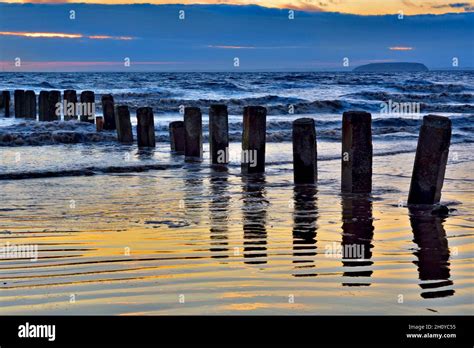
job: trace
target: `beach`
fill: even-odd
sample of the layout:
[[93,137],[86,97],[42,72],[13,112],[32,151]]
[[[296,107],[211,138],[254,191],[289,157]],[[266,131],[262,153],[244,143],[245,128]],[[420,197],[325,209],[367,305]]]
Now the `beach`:
[[[165,73],[161,74],[61,73],[50,74],[0,73],[0,90],[22,88],[37,91],[55,89],[95,90],[97,102],[100,94],[113,93],[116,104],[130,106],[135,133],[135,108],[149,105],[155,113],[156,149],[140,149],[135,145],[118,145],[115,131],[96,132],[93,124],[74,122],[42,122],[0,117],[0,242],[12,245],[37,245],[39,259],[0,257],[0,313],[4,315],[31,314],[196,315],[200,314],[361,315],[378,314],[404,315],[469,314],[473,311],[473,232],[474,108],[474,72],[434,72],[395,74],[309,73]],[[406,204],[421,120],[427,113],[450,117],[454,127],[441,200],[449,209],[448,217],[410,211]],[[373,189],[371,195],[341,195],[341,123],[344,110],[364,110],[372,113],[373,152]],[[240,174],[242,108],[248,104],[267,107],[267,147],[265,175],[248,177]],[[298,188],[293,183],[291,122],[302,116],[316,119],[318,162],[318,185]],[[188,164],[183,157],[170,153],[168,122],[182,119],[178,106],[200,106],[203,113],[204,161]],[[214,170],[209,163],[207,106],[219,102],[229,107],[230,163],[227,170]],[[419,103],[419,113],[381,112],[384,106],[404,102]],[[362,259],[345,258],[344,246],[361,245]],[[99,101],[95,114],[102,114]]]

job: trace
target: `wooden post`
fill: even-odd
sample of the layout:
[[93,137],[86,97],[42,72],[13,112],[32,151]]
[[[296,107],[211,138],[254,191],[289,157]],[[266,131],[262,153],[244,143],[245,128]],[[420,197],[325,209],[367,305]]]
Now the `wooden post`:
[[81,122],[85,122],[94,123],[95,109],[95,95],[93,91],[83,91],[80,96],[81,106],[80,120]]
[[49,103],[48,104],[49,98],[49,92],[47,91],[40,91],[39,98],[38,96],[38,100],[39,108],[38,106],[39,121],[48,121]]
[[101,101],[102,103],[102,107],[104,119],[104,129],[107,130],[115,130],[116,128],[115,120],[114,107],[114,101],[113,96],[109,94],[104,94],[106,95],[102,95]]
[[226,105],[211,105],[209,109],[209,137],[210,145],[211,163],[214,165],[224,165],[228,164],[229,141],[228,128],[228,111]]
[[180,155],[184,154],[184,122],[182,121],[174,121],[169,124],[169,131],[171,151],[175,153]]
[[139,147],[156,147],[155,136],[154,120],[153,111],[151,107],[142,107],[137,109],[136,115],[137,119],[137,142]]
[[243,123],[242,145],[241,170],[243,174],[260,173],[265,173],[265,156],[266,134],[266,116],[267,112],[266,108],[259,106],[248,106],[244,108]]
[[423,123],[420,130],[412,176],[408,200],[408,204],[432,204],[439,203],[444,179],[449,150],[451,135],[451,120],[447,117],[432,115],[428,115],[423,118]]
[[77,100],[77,94],[75,90],[65,90],[64,93],[64,100],[66,103],[64,110],[64,120],[66,121],[73,120],[77,120],[78,115],[77,114],[76,110]]
[[293,122],[292,140],[293,142],[293,157],[294,179],[294,184],[314,184],[317,179],[317,156],[316,133],[314,119],[308,118],[300,118]]
[[10,92],[8,91],[3,91],[2,94],[3,105],[4,111],[4,116],[6,117],[10,117]]
[[104,118],[101,116],[97,116],[95,120],[96,124],[96,130],[97,132],[101,132],[103,130],[104,126]]
[[49,91],[48,96],[48,106],[47,121],[54,121],[59,120],[61,119],[60,110],[61,96],[61,92],[56,90],[52,90],[54,91]]
[[202,117],[201,110],[196,107],[186,107],[184,114],[185,144],[185,156],[187,160],[200,160],[202,157]]
[[24,117],[29,119],[33,119],[36,120],[36,116],[37,112],[36,109],[37,105],[36,100],[36,95],[34,91],[32,90],[27,90],[24,95],[25,101]]
[[24,102],[24,97],[25,91],[23,90],[14,90],[14,104],[15,118],[23,118],[24,116],[24,111],[25,107]]
[[116,107],[115,114],[116,122],[116,126],[118,141],[122,143],[129,144],[133,144],[133,136],[131,123],[130,118],[130,113],[127,105],[120,105]]
[[345,193],[371,193],[372,185],[372,155],[373,151],[372,146],[371,123],[371,114],[366,112],[352,111],[343,113],[342,144],[341,185],[341,191]]

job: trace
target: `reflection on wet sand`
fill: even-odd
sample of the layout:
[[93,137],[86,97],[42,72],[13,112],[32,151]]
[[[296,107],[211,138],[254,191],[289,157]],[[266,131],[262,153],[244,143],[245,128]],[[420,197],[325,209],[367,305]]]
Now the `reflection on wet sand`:
[[199,163],[187,163],[185,167],[184,184],[184,201],[182,207],[180,203],[181,208],[184,208],[185,218],[197,226],[200,222],[203,211],[203,201],[204,197],[203,186],[203,176],[201,172],[203,170]]
[[316,255],[316,229],[317,217],[316,196],[317,190],[314,185],[296,185],[294,188],[294,202],[293,225],[293,262],[295,264],[295,270],[294,277],[305,277],[318,276],[314,269],[314,259]]
[[[343,274],[344,277],[363,277],[370,278],[373,272],[370,266],[373,264],[372,257],[372,241],[374,233],[372,210],[372,203],[370,195],[342,195],[342,218],[343,222],[342,227],[343,232],[341,245],[342,249],[342,263],[345,270]],[[370,282],[368,278],[366,281],[352,282],[343,282],[342,286],[370,286]]]
[[267,235],[266,228],[267,208],[269,203],[266,198],[265,179],[265,175],[247,175],[242,177],[243,185],[243,202],[242,209],[243,213],[244,249],[243,253],[246,264],[267,264]]
[[446,233],[443,226],[444,219],[438,216],[432,215],[431,210],[422,210],[414,208],[410,208],[410,221],[414,236],[413,240],[418,246],[418,250],[413,253],[418,259],[414,262],[418,267],[420,286],[422,288],[421,297],[426,298],[437,298],[451,296],[456,292],[451,289],[440,289],[448,286],[452,286],[453,282],[449,279],[450,277],[449,259],[450,255]]
[[226,168],[218,170],[213,170],[210,177],[211,197],[209,208],[210,218],[210,235],[211,243],[210,250],[212,258],[228,258],[228,235],[227,237],[228,229],[229,210],[230,196],[228,190],[228,173]]

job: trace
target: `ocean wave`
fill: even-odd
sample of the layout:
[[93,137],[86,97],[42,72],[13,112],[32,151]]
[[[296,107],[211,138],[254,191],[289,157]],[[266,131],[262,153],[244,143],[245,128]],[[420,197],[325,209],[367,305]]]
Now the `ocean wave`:
[[393,87],[401,91],[406,92],[416,92],[437,93],[457,93],[462,92],[467,90],[466,86],[459,84],[421,84],[410,84],[394,85]]
[[359,98],[370,100],[377,100],[382,102],[386,102],[391,99],[394,102],[417,102],[434,103],[451,102],[470,103],[474,103],[474,94],[466,93],[449,93],[445,92],[441,93],[425,94],[396,94],[387,92],[377,91],[361,91],[363,92],[354,93],[345,95],[344,97]]
[[[6,127],[0,128],[0,146],[50,145],[55,144],[93,143],[102,142],[116,142],[116,135],[115,131],[96,132],[94,124],[74,121],[65,122],[61,121],[47,122],[25,121]],[[418,136],[420,126],[422,121],[421,117],[416,119],[389,117],[387,118],[374,118],[372,122],[372,135],[377,136],[386,136],[382,139],[388,140],[397,138],[411,139]],[[267,124],[267,142],[274,142],[291,141],[293,120],[269,120]],[[341,136],[341,120],[327,120],[315,119],[318,140],[339,141]],[[473,127],[469,126],[474,122],[474,114],[451,118],[454,127],[453,139],[459,139],[464,142],[469,142],[473,140],[472,133]],[[231,141],[241,141],[243,125],[241,121],[229,122],[229,137]],[[169,142],[168,125],[158,121],[155,125],[156,142]],[[209,124],[203,124],[203,140],[208,141]],[[465,135],[458,131],[467,133]]]

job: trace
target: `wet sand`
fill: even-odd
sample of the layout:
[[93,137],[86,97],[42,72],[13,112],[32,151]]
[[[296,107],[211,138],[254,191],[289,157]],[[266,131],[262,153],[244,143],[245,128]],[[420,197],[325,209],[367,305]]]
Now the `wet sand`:
[[[81,162],[101,164],[102,157],[129,157],[133,164],[157,162],[177,166],[164,170],[16,180],[0,180],[0,239],[1,243],[38,245],[39,259],[35,262],[25,259],[0,259],[0,314],[113,314],[122,315],[145,314],[387,314],[470,314],[473,310],[473,178],[474,162],[465,160],[474,149],[472,144],[453,144],[451,153],[457,152],[457,160],[449,160],[442,200],[453,210],[447,218],[412,212],[405,206],[414,156],[410,153],[374,157],[374,190],[371,196],[340,196],[340,160],[319,161],[319,181],[317,187],[294,188],[291,164],[274,160],[263,177],[242,178],[238,166],[230,166],[228,171],[213,171],[206,160],[200,164],[185,164],[181,158],[169,155],[166,144],[160,144],[154,153],[137,152],[136,148],[118,148],[109,153],[75,147],[70,151],[82,151]],[[363,252],[363,260],[337,256],[337,248],[359,244]],[[40,156],[49,156],[51,169],[65,165],[54,147],[43,147]],[[291,143],[269,145],[269,159],[290,155]],[[23,167],[35,164],[25,147]],[[13,156],[19,149],[5,149],[6,157]],[[322,148],[338,148],[339,144],[317,144]],[[239,144],[233,143],[231,147],[235,152]]]

